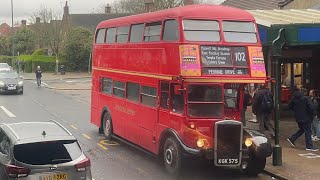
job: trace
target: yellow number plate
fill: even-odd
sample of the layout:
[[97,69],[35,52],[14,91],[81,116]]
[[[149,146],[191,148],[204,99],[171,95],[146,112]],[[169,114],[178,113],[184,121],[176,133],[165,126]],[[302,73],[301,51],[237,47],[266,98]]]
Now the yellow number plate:
[[67,180],[68,178],[67,179],[67,174],[53,174],[55,175],[50,175],[40,176],[39,180]]

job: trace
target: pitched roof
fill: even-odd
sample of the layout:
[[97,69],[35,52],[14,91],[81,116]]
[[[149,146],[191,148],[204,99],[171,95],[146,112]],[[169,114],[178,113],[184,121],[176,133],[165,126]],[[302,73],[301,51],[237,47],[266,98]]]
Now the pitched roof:
[[9,34],[11,30],[10,28],[11,28],[8,24],[4,23],[3,22],[0,26],[0,36],[4,36]]
[[88,28],[91,30],[95,30],[96,26],[101,22],[105,20],[121,17],[132,15],[129,13],[108,13],[106,14],[70,14],[69,17],[70,23],[75,26],[80,26]]
[[254,10],[261,9],[266,10],[279,9],[279,4],[277,3],[284,1],[282,0],[227,0],[220,5],[222,5],[234,7],[246,10]]

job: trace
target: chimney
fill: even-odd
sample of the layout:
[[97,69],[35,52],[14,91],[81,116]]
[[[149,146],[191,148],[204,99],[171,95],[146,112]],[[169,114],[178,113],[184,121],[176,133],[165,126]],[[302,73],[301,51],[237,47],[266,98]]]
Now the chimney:
[[36,17],[36,23],[40,23],[41,20],[40,17]]
[[105,13],[107,14],[111,13],[111,7],[108,3],[107,6],[105,8]]
[[28,22],[26,20],[22,20],[21,22],[21,26],[24,27],[26,26],[26,22]]
[[151,12],[155,10],[155,8],[154,1],[152,0],[145,0],[145,11],[147,12]]
[[194,4],[194,1],[192,0],[184,0],[184,5],[190,5]]
[[66,1],[64,9],[64,15],[69,15],[69,10],[68,1]]

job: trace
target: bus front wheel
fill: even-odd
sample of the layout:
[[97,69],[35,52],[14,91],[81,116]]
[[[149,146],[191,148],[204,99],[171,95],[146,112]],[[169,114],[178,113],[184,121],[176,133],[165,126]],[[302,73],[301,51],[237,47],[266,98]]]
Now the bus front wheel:
[[164,149],[163,153],[164,164],[166,169],[170,174],[175,176],[179,174],[181,169],[181,156],[182,156],[180,148],[178,143],[173,137],[169,137],[165,142],[164,145]]
[[110,115],[107,113],[105,113],[103,117],[102,123],[102,127],[103,133],[107,140],[110,140],[112,136],[112,123]]

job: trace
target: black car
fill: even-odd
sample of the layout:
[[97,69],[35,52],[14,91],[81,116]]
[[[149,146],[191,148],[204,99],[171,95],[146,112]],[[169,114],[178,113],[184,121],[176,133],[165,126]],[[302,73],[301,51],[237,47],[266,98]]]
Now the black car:
[[23,78],[16,73],[18,72],[12,71],[0,71],[0,92],[3,93],[10,92],[14,92],[19,94],[23,94]]

